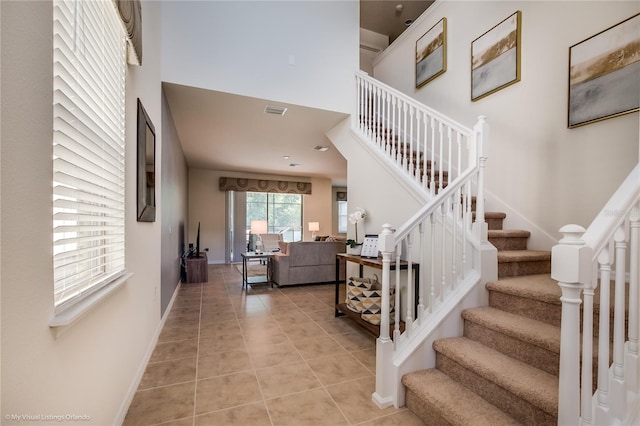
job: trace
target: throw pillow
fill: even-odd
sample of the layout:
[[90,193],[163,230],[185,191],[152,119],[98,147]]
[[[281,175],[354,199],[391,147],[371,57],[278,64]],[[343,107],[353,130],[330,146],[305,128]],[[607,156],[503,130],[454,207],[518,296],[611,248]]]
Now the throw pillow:
[[[379,325],[381,321],[381,317],[382,295],[381,290],[363,290],[359,298],[359,301],[362,307],[361,316],[362,319],[374,325]],[[390,288],[390,324],[394,324],[395,320],[395,288]]]
[[361,295],[364,290],[370,290],[373,284],[370,279],[366,278],[358,278],[350,277],[347,283],[346,296],[346,307],[354,312],[361,313],[363,309],[360,299]]

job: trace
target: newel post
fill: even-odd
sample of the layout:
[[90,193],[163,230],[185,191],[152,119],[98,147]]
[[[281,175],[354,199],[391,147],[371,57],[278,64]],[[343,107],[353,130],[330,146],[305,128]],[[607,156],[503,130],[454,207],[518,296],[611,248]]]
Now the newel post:
[[474,235],[479,241],[483,243],[488,241],[488,225],[485,220],[485,208],[484,181],[485,165],[489,155],[489,126],[486,121],[486,117],[481,115],[478,118],[474,127],[475,141],[475,147],[471,148],[477,150],[477,158],[479,170],[478,174],[476,204],[476,217],[472,229]]
[[[380,334],[376,342],[376,388],[372,398],[373,402],[381,408],[385,408],[394,404],[393,389],[395,385],[394,380],[395,375],[391,365],[393,354],[393,342],[390,337],[389,333],[390,311],[390,267],[392,255],[395,251],[395,237],[391,229],[391,224],[383,224],[383,230],[378,239],[378,249],[382,255],[382,300],[381,313]],[[399,314],[395,315],[399,320]]]
[[558,425],[575,425],[579,423],[580,413],[580,318],[581,293],[584,285],[589,279],[590,250],[582,239],[585,229],[578,225],[566,225],[559,230],[564,236],[552,250],[552,279],[557,280],[562,292],[561,300],[562,304],[560,358],[558,408]]

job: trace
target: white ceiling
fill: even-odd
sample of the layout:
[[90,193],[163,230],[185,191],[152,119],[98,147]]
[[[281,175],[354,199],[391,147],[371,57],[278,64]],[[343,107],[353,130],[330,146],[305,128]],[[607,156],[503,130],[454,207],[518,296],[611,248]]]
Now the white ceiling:
[[[324,134],[345,118],[346,114],[214,91],[173,84],[164,83],[163,86],[181,144],[189,167],[206,169],[328,178],[336,185],[346,185],[346,161]],[[287,107],[287,111],[283,116],[264,113],[266,105]],[[330,149],[325,152],[315,151],[315,146],[325,146]],[[299,167],[290,167],[295,162]]]
[[[265,174],[327,178],[336,186],[346,186],[346,161],[324,134],[345,118],[346,114],[288,104],[276,103],[266,100],[173,84],[164,82],[163,86],[180,141],[189,167],[227,171],[241,171]],[[406,28],[405,19],[415,19],[433,2],[429,1],[404,1],[401,14],[396,9],[397,1],[361,0],[361,27],[390,36],[390,43]],[[267,114],[263,112],[267,105],[283,106],[289,109],[284,116]],[[326,146],[330,149],[325,152],[314,151],[314,146]],[[300,167],[290,167],[294,162]]]

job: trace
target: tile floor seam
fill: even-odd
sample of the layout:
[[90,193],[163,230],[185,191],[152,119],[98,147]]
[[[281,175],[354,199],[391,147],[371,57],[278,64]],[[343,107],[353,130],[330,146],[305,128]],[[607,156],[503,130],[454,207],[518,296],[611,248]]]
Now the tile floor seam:
[[196,358],[195,379],[194,390],[193,413],[192,426],[195,426],[196,417],[197,409],[197,401],[198,379],[198,373],[200,357],[200,340],[201,334],[202,312],[202,300],[203,286],[200,286],[200,298],[199,313],[198,328],[196,350]]

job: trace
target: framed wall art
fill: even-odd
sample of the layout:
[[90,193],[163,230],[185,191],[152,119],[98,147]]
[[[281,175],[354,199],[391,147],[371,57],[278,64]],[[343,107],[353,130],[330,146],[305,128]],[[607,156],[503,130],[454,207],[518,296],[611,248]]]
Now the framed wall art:
[[446,71],[446,33],[447,23],[446,18],[443,18],[416,41],[416,66],[415,70],[416,84],[416,88],[423,86]]
[[138,107],[137,116],[137,220],[140,222],[155,222],[156,213],[155,174],[155,129],[139,98],[136,106]]
[[471,47],[471,100],[475,101],[498,91],[508,86],[520,81],[521,31],[521,12],[517,11],[472,42]]
[[569,66],[568,127],[572,128],[637,111],[640,107],[640,13],[629,18],[593,36],[574,45],[569,48]]

